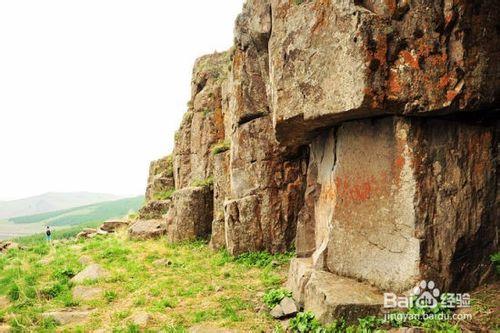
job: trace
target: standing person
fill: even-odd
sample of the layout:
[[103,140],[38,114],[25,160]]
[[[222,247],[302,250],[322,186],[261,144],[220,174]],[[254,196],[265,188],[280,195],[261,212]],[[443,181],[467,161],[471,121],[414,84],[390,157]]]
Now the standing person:
[[46,238],[48,243],[50,244],[52,243],[51,240],[51,230],[49,226],[46,226]]

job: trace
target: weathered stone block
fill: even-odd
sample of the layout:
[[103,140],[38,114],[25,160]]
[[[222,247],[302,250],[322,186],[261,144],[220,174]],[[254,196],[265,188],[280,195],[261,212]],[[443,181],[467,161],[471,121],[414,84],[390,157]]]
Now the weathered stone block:
[[168,156],[161,159],[151,162],[150,167],[147,187],[145,197],[147,202],[155,200],[157,195],[163,192],[170,190],[174,188],[173,165],[172,156]]
[[309,141],[317,130],[349,119],[369,117],[388,113],[429,115],[481,109],[498,105],[500,92],[498,64],[500,39],[494,17],[500,16],[500,4],[494,0],[471,3],[464,1],[401,1],[392,3],[381,1],[342,1],[320,0],[304,1],[299,5],[287,0],[272,0],[272,34],[269,42],[272,107],[278,140],[287,145],[298,145]]
[[291,261],[287,287],[292,291],[294,299],[298,301],[307,311],[312,311],[321,322],[329,323],[342,317],[349,322],[356,322],[358,318],[379,314],[383,305],[383,298],[381,292],[368,284],[362,283],[352,279],[344,278],[328,272],[315,270],[310,259],[305,259],[296,258]]
[[[388,117],[380,119],[347,122],[317,138],[311,145],[311,171],[309,182],[316,182],[319,193],[313,194],[314,208],[315,252],[312,257],[314,266],[341,275],[369,281],[380,288],[395,291],[409,290],[420,278],[433,279],[443,290],[476,286],[489,272],[488,254],[494,251],[497,244],[497,220],[495,208],[496,174],[496,143],[494,126],[465,119],[423,119]],[[300,235],[303,239],[309,235]]]
[[178,190],[172,195],[172,205],[167,215],[167,234],[168,240],[172,242],[194,240],[203,238],[207,238],[210,234],[213,217],[213,190],[209,185],[202,187],[190,187]]

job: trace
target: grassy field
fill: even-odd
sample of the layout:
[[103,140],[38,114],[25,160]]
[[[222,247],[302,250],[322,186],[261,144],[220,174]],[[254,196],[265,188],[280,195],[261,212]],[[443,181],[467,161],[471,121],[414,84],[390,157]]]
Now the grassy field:
[[[29,249],[11,251],[8,255],[0,257],[0,295],[6,295],[11,301],[11,306],[0,312],[0,317],[18,331],[62,330],[75,331],[90,331],[101,328],[117,332],[134,332],[138,329],[127,320],[139,310],[152,314],[152,321],[147,328],[169,332],[184,332],[186,328],[200,324],[237,329],[241,331],[266,331],[271,329],[275,324],[266,313],[257,314],[254,309],[262,303],[262,292],[281,285],[285,278],[288,256],[259,255],[255,257],[235,259],[222,252],[214,253],[203,243],[194,243],[179,245],[170,245],[165,241],[131,241],[124,234],[111,237],[90,239],[85,241],[65,240],[52,247],[29,239],[24,243]],[[81,256],[87,256],[107,269],[112,274],[107,278],[91,284],[105,290],[101,299],[85,302],[72,299],[72,284],[68,279],[85,267],[78,261]],[[90,318],[77,327],[57,327],[53,321],[42,318],[41,313],[62,308],[94,308]],[[168,258],[172,263],[169,267],[153,264],[159,258]]]
[[[190,327],[202,327],[198,332],[205,332],[210,328],[226,328],[236,332],[284,332],[279,322],[271,318],[267,310],[261,312],[264,302],[271,305],[289,293],[282,289],[292,254],[272,256],[266,253],[252,253],[235,258],[223,251],[214,253],[204,242],[170,244],[165,240],[134,241],[129,239],[125,232],[83,240],[73,239],[76,229],[60,235],[51,247],[39,235],[18,239],[25,249],[12,251],[0,256],[0,332],[3,325],[9,325],[14,332],[92,332],[102,328],[106,332],[188,332]],[[499,293],[497,284],[483,289],[473,294],[474,323],[428,322],[414,323],[428,332],[461,332],[460,325],[473,325],[499,329]],[[382,332],[402,323],[383,323],[380,318],[371,317],[361,318],[359,325],[348,327],[341,320],[328,326],[321,326],[311,313],[301,313],[289,322],[294,332],[329,333],[349,332],[354,333]],[[84,286],[101,288],[102,294],[94,300],[82,301],[74,298],[72,294],[76,287],[69,279],[87,266],[90,262],[99,264],[109,272],[108,277],[95,281],[85,281]],[[42,313],[63,309],[71,311],[89,309],[93,312],[82,322],[60,326],[52,318],[43,318]],[[151,317],[145,327],[139,327],[131,321],[137,313],[147,313]],[[168,260],[169,264],[157,263],[159,259]],[[8,301],[2,308],[2,299]]]

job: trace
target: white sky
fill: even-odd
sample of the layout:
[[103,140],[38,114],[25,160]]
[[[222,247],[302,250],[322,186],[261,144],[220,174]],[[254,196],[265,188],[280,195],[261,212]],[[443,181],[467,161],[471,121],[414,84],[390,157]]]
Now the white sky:
[[149,162],[169,153],[173,147],[173,138],[189,98],[192,66],[196,58],[204,54],[227,49],[232,45],[234,21],[242,6],[244,0],[184,0],[178,1],[156,0],[0,0],[0,200],[13,199],[48,192],[90,191],[128,195],[144,193]]

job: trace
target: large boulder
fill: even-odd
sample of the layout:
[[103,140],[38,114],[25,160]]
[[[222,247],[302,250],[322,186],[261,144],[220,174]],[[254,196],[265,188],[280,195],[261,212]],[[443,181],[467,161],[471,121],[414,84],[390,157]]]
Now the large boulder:
[[213,216],[213,190],[211,186],[207,185],[208,186],[190,187],[178,190],[172,195],[172,207],[167,215],[167,236],[170,242],[184,241],[209,238]]
[[306,1],[272,0],[272,32],[269,45],[271,70],[272,107],[278,139],[286,145],[298,145],[309,142],[317,130],[354,118],[364,118],[389,113],[412,115],[438,115],[444,113],[481,110],[498,106],[500,90],[498,65],[500,40],[496,19],[500,14],[500,2],[493,0],[470,2],[464,0],[426,1],[332,1],[316,0]]
[[140,220],[133,222],[130,226],[128,230],[130,237],[137,239],[149,239],[158,238],[166,234],[167,230],[167,225],[165,220],[161,220],[155,219],[157,220]]
[[470,289],[482,282],[491,272],[488,256],[498,247],[495,196],[497,183],[495,157],[496,146],[495,125],[486,119],[483,123],[469,120],[423,119],[389,117],[381,119],[346,122],[318,137],[311,145],[310,173],[308,183],[317,183],[316,192],[308,192],[314,205],[312,225],[299,229],[297,253],[308,253],[314,245],[315,251],[312,255],[315,268],[358,279],[365,280],[381,288],[398,292],[408,290],[420,279],[432,279],[444,290]]

